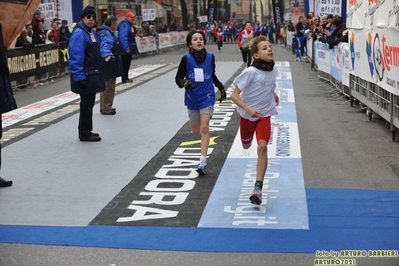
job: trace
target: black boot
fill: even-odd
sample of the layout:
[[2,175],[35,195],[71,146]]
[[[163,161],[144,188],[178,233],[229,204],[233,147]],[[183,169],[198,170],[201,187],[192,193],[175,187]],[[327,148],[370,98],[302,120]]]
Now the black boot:
[[11,181],[7,181],[0,177],[0,187],[8,187],[12,185],[14,183],[10,180]]

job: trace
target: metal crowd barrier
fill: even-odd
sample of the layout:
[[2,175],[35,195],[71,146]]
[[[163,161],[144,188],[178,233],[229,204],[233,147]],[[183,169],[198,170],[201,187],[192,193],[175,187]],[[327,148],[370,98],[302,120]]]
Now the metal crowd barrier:
[[356,100],[367,106],[366,114],[369,116],[369,120],[372,120],[373,114],[377,114],[389,123],[393,141],[395,141],[395,136],[399,126],[399,95],[388,91],[374,83],[366,80],[365,78],[357,76],[351,73],[352,65],[348,43],[341,43],[330,50],[327,44],[316,41],[308,40],[311,44],[312,50],[312,58],[316,69],[317,69],[319,78],[327,81],[341,93],[349,98],[352,107],[355,100]]

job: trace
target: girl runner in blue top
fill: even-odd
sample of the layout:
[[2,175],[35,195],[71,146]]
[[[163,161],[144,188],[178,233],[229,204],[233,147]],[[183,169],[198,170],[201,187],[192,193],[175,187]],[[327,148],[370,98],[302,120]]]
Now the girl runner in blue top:
[[215,73],[215,59],[214,55],[206,51],[205,46],[205,34],[201,31],[193,30],[187,35],[186,44],[190,52],[183,56],[179,65],[175,80],[176,84],[181,88],[185,88],[185,104],[187,107],[191,130],[193,134],[201,133],[201,155],[199,163],[197,167],[197,172],[201,175],[206,175],[206,158],[210,139],[209,128],[209,123],[213,113],[215,101],[215,89],[213,83],[220,91],[221,97],[219,100],[220,102],[226,99],[226,93],[223,85],[218,79]]

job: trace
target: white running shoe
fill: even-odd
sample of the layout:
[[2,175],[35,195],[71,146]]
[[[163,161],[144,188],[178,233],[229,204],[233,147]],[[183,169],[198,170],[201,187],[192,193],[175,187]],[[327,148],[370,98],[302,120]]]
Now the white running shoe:
[[260,205],[262,202],[262,190],[260,188],[256,187],[255,187],[251,196],[250,197],[250,202],[254,204]]

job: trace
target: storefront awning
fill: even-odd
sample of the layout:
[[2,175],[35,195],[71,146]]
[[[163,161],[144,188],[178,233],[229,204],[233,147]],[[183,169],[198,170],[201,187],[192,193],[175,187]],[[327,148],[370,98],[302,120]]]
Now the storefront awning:
[[146,4],[146,9],[155,9],[155,16],[158,18],[166,18],[166,10],[159,4],[153,1],[147,1]]
[[176,18],[174,19],[180,20],[181,18],[181,11],[179,10],[174,9],[176,10],[172,11],[169,11],[172,16]]

